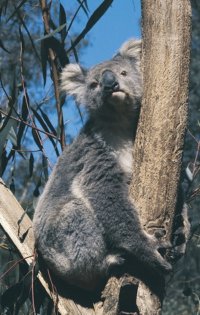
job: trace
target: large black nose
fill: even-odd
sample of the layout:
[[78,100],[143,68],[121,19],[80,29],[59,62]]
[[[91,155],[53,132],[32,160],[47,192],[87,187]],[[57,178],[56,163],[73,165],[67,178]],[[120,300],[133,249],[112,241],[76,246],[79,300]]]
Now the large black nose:
[[105,70],[102,75],[102,85],[105,91],[107,92],[111,92],[118,91],[119,89],[119,84],[116,78],[114,73],[113,72],[109,70]]

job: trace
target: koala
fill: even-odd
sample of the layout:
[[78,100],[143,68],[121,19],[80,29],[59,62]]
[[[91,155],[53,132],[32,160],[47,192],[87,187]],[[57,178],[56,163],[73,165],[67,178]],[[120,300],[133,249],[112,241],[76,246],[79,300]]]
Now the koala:
[[78,136],[71,145],[67,146],[59,158],[42,194],[35,211],[33,222],[36,249],[50,270],[59,278],[68,284],[89,291],[96,290],[115,270],[119,270],[125,266],[131,266],[129,272],[134,273],[137,265],[156,274],[165,274],[171,270],[171,264],[164,259],[158,250],[166,246],[154,236],[146,233],[140,223],[137,210],[129,194],[129,185],[132,172],[132,151],[139,113],[142,94],[142,79],[140,67],[141,41],[135,40],[130,40],[123,45],[112,59],[99,64],[88,70],[84,69],[77,64],[69,64],[63,69],[61,77],[61,89],[69,95],[73,96],[77,103],[85,106],[88,112],[88,120]]

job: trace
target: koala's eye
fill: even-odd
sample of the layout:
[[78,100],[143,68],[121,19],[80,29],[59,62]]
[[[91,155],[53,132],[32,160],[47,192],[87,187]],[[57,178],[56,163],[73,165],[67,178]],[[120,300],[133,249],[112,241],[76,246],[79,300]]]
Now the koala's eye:
[[94,89],[98,86],[98,82],[97,81],[93,81],[90,85],[91,90],[92,89]]
[[127,71],[123,70],[121,73],[122,76],[127,76]]

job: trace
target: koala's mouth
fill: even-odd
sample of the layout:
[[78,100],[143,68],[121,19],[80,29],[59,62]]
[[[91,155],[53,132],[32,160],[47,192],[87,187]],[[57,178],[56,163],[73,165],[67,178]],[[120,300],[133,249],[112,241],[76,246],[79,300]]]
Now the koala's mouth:
[[120,102],[124,101],[127,97],[127,94],[122,90],[116,90],[118,91],[113,91],[110,96],[111,97],[109,97],[111,101],[116,101]]

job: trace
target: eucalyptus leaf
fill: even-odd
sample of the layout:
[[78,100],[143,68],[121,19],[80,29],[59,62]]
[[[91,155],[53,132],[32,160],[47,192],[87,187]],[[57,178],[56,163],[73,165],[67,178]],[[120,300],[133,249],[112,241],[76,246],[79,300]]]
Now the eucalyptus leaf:
[[36,40],[36,42],[38,42],[44,40],[53,36],[57,33],[58,33],[63,30],[66,26],[66,23],[64,23],[64,24],[60,26],[52,32],[51,32],[48,34]]
[[9,139],[14,146],[17,146],[17,136],[15,131],[13,127],[12,125],[9,131],[7,139]]

